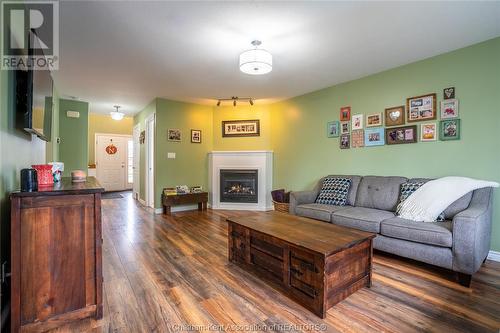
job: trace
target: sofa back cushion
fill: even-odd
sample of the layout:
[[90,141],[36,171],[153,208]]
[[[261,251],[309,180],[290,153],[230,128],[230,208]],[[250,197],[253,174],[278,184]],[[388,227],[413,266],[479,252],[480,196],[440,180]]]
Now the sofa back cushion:
[[[445,209],[443,213],[446,220],[452,220],[455,215],[464,210],[468,208],[469,205],[472,198],[473,192],[474,191],[471,191],[460,198],[458,199]],[[422,182],[426,182],[433,179],[423,178],[414,178],[409,181]]]
[[391,211],[395,211],[398,203],[401,184],[407,181],[407,178],[394,176],[366,176],[362,178],[358,188],[357,196],[355,206]]
[[319,192],[321,189],[323,185],[324,180],[327,178],[333,178],[337,177],[342,178],[346,178],[351,180],[351,183],[349,191],[346,205],[349,205],[354,206],[356,201],[357,193],[360,182],[362,177],[361,176],[353,175],[329,175],[325,177],[324,177],[319,180],[318,184],[315,188]]

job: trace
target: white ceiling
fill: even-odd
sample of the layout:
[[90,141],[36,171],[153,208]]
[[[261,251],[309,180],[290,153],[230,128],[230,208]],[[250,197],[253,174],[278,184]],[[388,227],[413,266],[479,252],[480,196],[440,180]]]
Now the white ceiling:
[[[203,103],[215,103],[212,99],[233,96],[252,97],[263,103],[292,97],[429,57],[489,39],[500,36],[500,2],[253,2],[176,2],[66,1],[60,3],[60,70],[53,75],[62,96],[75,96],[91,103],[91,112],[107,113],[118,103],[127,114],[135,114],[156,96],[176,100]],[[238,55],[249,47],[253,39],[261,40],[264,48],[273,54],[274,67],[270,74],[263,76],[251,76],[241,73],[238,68]]]

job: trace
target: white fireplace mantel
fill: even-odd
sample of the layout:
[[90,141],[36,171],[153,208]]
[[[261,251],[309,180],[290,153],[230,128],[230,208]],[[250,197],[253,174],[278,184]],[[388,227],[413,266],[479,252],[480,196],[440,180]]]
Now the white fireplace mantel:
[[[209,202],[212,209],[246,210],[265,211],[273,209],[271,197],[272,184],[273,158],[273,151],[213,151],[209,153]],[[220,202],[220,169],[258,169],[258,203],[238,203]]]

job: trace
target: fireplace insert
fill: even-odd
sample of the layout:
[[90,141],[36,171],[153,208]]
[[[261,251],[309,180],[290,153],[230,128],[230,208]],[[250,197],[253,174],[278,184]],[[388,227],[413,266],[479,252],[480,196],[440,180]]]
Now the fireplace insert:
[[258,203],[258,170],[225,169],[220,169],[220,202],[245,203]]

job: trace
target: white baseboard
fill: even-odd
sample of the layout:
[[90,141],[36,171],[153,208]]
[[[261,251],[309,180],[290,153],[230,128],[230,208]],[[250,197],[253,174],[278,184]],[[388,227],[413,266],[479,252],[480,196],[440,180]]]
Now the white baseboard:
[[143,205],[143,206],[147,206],[145,200],[144,200],[140,198],[136,199],[140,202],[139,203]]
[[500,252],[495,251],[491,250],[490,249],[487,259],[490,260],[500,262]]

